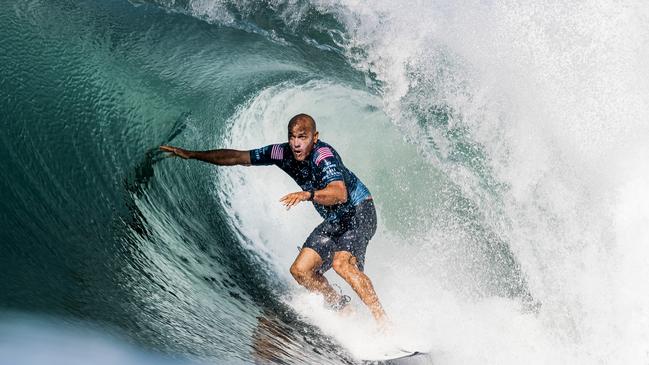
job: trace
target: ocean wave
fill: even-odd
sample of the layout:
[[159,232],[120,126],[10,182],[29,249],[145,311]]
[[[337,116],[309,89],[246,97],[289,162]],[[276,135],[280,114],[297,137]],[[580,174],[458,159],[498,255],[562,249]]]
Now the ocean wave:
[[12,278],[1,285],[0,307],[94,320],[120,327],[140,345],[171,354],[181,353],[207,361],[325,363],[353,362],[368,324],[362,308],[354,330],[341,334],[339,323],[295,286],[286,269],[318,217],[305,205],[284,213],[275,200],[297,187],[279,171],[261,168],[223,168],[165,158],[156,147],[167,142],[193,149],[224,147],[247,149],[284,140],[286,120],[302,111],[315,116],[323,139],[332,144],[372,191],[379,211],[380,228],[368,251],[367,270],[400,332],[397,339],[431,349],[442,363],[595,362],[646,363],[646,310],[649,299],[643,284],[646,271],[646,181],[647,94],[646,67],[640,62],[647,53],[646,5],[629,1],[622,8],[601,2],[586,4],[418,1],[408,6],[387,1],[88,1],[73,3],[60,0],[21,2],[5,8],[0,17],[6,41],[0,44],[0,106],[3,112],[1,199],[1,276]]

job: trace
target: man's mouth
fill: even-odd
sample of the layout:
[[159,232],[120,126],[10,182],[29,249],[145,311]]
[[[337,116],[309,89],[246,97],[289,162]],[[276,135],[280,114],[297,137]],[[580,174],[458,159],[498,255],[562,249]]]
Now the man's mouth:
[[303,151],[297,151],[293,150],[294,156],[299,159],[299,158],[303,157]]

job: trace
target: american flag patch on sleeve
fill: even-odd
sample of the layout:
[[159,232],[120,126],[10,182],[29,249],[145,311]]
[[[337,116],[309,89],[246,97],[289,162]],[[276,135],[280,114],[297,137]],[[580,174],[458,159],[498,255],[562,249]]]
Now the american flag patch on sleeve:
[[316,151],[317,155],[315,162],[316,165],[319,165],[322,160],[329,157],[334,157],[333,153],[329,147],[321,147]]
[[276,145],[272,145],[271,154],[271,159],[274,160],[282,160],[284,156],[284,150],[281,144],[274,144]]

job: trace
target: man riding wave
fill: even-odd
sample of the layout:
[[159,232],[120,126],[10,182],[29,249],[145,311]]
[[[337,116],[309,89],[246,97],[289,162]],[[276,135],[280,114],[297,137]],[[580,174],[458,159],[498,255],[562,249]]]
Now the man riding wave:
[[333,147],[320,140],[314,119],[306,114],[297,114],[288,123],[288,142],[270,145],[249,151],[218,149],[206,151],[191,151],[171,146],[161,146],[160,149],[186,159],[195,159],[218,165],[276,165],[293,178],[302,190],[284,196],[280,200],[288,209],[302,201],[311,201],[324,221],[316,227],[306,240],[290,269],[292,275],[298,283],[313,292],[322,294],[331,308],[341,309],[347,305],[349,298],[335,291],[323,274],[331,268],[347,282],[369,309],[376,320],[383,325],[388,319],[369,278],[363,271],[367,245],[376,231],[376,213],[371,194],[367,188],[343,163],[339,155]]

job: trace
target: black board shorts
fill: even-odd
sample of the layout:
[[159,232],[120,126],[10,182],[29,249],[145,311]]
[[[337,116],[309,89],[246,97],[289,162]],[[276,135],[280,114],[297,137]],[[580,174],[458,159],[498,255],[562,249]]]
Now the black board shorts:
[[372,238],[376,231],[377,225],[377,219],[375,207],[372,199],[366,199],[354,208],[353,214],[342,218],[336,222],[325,221],[318,225],[309,236],[303,246],[315,250],[319,255],[323,262],[321,266],[317,271],[322,274],[330,269],[333,263],[333,257],[335,252],[344,251],[350,252],[357,260],[358,269],[363,272],[366,249],[370,239]]

